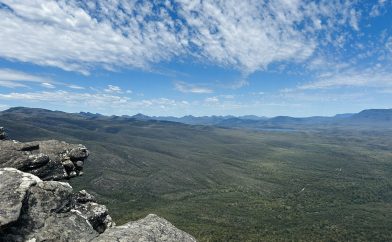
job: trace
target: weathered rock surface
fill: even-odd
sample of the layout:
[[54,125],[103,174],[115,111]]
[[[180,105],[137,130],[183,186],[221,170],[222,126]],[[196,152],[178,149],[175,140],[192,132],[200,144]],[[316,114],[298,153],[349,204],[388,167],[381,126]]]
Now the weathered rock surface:
[[98,204],[93,196],[84,190],[74,193],[72,187],[67,183],[56,181],[62,179],[80,175],[85,160],[89,154],[87,149],[82,145],[74,145],[54,140],[23,143],[6,139],[4,129],[0,128],[0,241],[32,241],[36,242],[43,241],[152,241],[196,241],[192,236],[178,229],[164,219],[152,214],[143,219],[116,227],[104,205]]
[[[1,211],[0,228],[0,241],[27,241],[31,239],[35,239],[35,241],[90,241],[96,237],[108,227],[113,225],[112,221],[105,206],[100,204],[98,209],[93,209],[98,205],[92,196],[85,192],[81,195],[78,193],[74,194],[71,186],[67,183],[55,181],[44,181],[33,175],[19,171],[13,168],[0,168],[0,179],[1,183],[0,190],[1,199],[0,206]],[[78,199],[80,196],[89,197],[89,199]],[[91,225],[91,220],[95,226]]]
[[57,180],[74,177],[82,174],[84,160],[88,157],[89,153],[85,146],[81,145],[68,144],[68,143],[55,140],[27,142],[25,143],[11,140],[0,140],[0,167],[10,167],[33,174],[39,177],[43,180]]
[[23,202],[30,187],[40,182],[39,178],[33,175],[26,173],[24,173],[12,168],[4,168],[0,170],[0,175],[1,179],[0,188],[0,226],[16,221],[19,217]]
[[197,240],[185,232],[178,229],[166,220],[157,216],[158,215],[151,214],[146,217],[137,221],[129,222],[124,225],[110,228],[98,237],[92,240],[95,242],[118,241],[118,242],[137,241],[172,241],[193,242]]

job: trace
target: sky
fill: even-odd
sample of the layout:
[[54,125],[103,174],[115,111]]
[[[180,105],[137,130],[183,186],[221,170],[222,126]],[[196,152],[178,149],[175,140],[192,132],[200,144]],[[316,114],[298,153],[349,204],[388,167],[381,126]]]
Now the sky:
[[250,115],[269,116],[286,115],[298,117],[322,115],[329,116],[339,113],[350,113],[372,108],[392,108],[392,0],[357,1],[323,0],[314,1],[288,0],[166,0],[159,1],[109,0],[82,1],[77,0],[0,0],[0,111],[16,106],[36,107],[69,112],[90,112],[111,115],[132,115],[138,113],[157,116],[210,115]]

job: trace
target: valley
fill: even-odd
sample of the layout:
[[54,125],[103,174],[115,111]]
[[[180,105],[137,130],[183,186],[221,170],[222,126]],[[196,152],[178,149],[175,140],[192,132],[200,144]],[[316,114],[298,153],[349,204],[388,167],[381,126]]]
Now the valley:
[[143,217],[150,213],[165,217],[177,227],[193,235],[200,241],[261,241],[300,240],[343,241],[347,240],[368,241],[386,241],[392,237],[391,227],[392,195],[392,130],[387,126],[352,128],[339,126],[319,128],[302,128],[294,132],[232,128],[211,126],[191,125],[165,121],[112,118],[90,118],[83,115],[36,109],[22,108],[0,112],[0,126],[4,126],[13,138],[23,141],[29,140],[33,137],[39,139],[57,139],[86,145],[92,154],[84,165],[85,174],[70,181],[75,190],[85,189],[96,196],[99,202],[106,204],[118,224]]

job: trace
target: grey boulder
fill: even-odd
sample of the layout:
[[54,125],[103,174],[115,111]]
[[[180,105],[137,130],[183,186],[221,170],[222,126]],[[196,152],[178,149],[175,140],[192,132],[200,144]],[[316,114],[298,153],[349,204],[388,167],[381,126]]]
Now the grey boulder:
[[22,206],[22,203],[24,200],[30,187],[36,184],[41,181],[39,178],[31,174],[21,172],[15,169],[11,168],[4,168],[0,170],[0,221],[0,228],[2,226],[18,220]]
[[55,140],[26,142],[26,143],[10,140],[0,140],[0,168],[5,167],[10,167],[33,174],[39,177],[43,180],[60,180],[74,177],[82,174],[83,166],[84,162],[89,155],[89,153],[86,147],[82,145],[69,144],[65,142]]
[[[105,206],[97,204],[91,195],[84,192],[83,196],[78,193],[74,194],[71,186],[67,183],[55,181],[42,181],[37,177],[30,174],[19,171],[13,168],[0,168],[0,192],[1,198],[0,206],[1,210],[0,235],[0,241],[90,241],[97,236],[107,228],[114,225]],[[89,199],[77,199],[81,196],[89,197]]]

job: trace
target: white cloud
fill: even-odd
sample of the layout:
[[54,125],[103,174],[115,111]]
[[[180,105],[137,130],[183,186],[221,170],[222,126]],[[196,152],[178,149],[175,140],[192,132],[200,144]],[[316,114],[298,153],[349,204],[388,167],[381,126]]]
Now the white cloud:
[[219,98],[217,97],[209,97],[205,99],[205,102],[208,103],[219,103]]
[[226,95],[221,95],[219,96],[225,99],[234,99],[235,97],[235,95],[231,95],[230,94]]
[[[12,11],[0,8],[0,57],[8,59],[61,68],[66,70],[77,71],[88,74],[90,70],[98,66],[111,70],[117,67],[148,68],[154,63],[170,60],[174,57],[193,57],[197,60],[238,69],[245,73],[266,69],[271,63],[288,61],[301,62],[312,56],[321,41],[333,42],[332,34],[341,31],[340,27],[350,25],[355,29],[359,28],[358,23],[360,15],[354,10],[352,1],[322,1],[318,2],[278,0],[274,1],[260,0],[249,0],[239,1],[235,0],[219,1],[178,0],[173,4],[167,0],[164,5],[154,6],[148,1],[104,0],[91,2],[78,1],[2,0]],[[177,15],[168,14],[175,8]]]
[[359,100],[363,101],[370,96],[363,92],[345,92],[341,93],[331,92],[307,92],[303,90],[296,90],[289,92],[282,92],[277,96],[273,97],[278,101],[283,101],[283,105],[291,103],[304,104],[310,104],[312,105],[316,103],[318,104],[314,106],[320,107],[320,104],[325,104],[328,102],[334,102],[349,101],[352,103]]
[[178,81],[174,83],[175,89],[176,90],[185,93],[193,93],[200,94],[213,93],[213,90],[209,88],[192,84],[185,83],[185,82]]
[[[387,1],[388,0],[379,0],[377,4],[373,5],[369,15],[373,17],[376,17],[380,15],[382,10],[382,7],[384,7]],[[392,2],[392,1],[389,0],[389,2]]]
[[10,108],[10,106],[2,104],[0,104],[0,111],[6,110],[6,109]]
[[112,85],[108,85],[106,89],[104,89],[105,92],[110,93],[122,93],[122,89],[120,87]]
[[359,22],[358,24],[359,18],[359,11],[358,13],[355,9],[351,9],[350,12],[350,24],[353,29],[357,31],[359,31]]
[[[69,108],[73,110],[85,110],[98,111],[111,114],[115,113],[118,114],[126,114],[133,110],[145,110],[151,110],[174,109],[188,105],[187,103],[166,98],[160,98],[136,100],[132,100],[131,98],[113,94],[101,93],[75,93],[62,90],[50,91],[52,92],[47,91],[25,92],[26,93],[19,92],[15,92],[3,94],[0,94],[0,100],[9,101],[17,101],[24,104],[28,103],[30,107],[34,103],[39,105],[43,103],[47,105],[58,107],[62,110]],[[115,111],[110,107],[116,107]]]
[[334,88],[347,87],[370,87],[377,88],[392,87],[392,73],[388,70],[377,68],[369,68],[364,70],[348,69],[340,72],[334,73],[328,73],[319,77],[318,80],[301,85],[296,88],[302,90],[328,89]]
[[71,84],[66,86],[72,89],[81,90],[86,89],[84,87],[77,85]]
[[41,83],[41,87],[42,86],[46,88],[52,89],[56,88],[55,85],[54,85],[50,83],[45,82]]
[[[90,67],[98,65],[109,69],[117,65],[141,68],[147,67],[148,63],[168,59],[172,56],[173,52],[180,53],[181,44],[169,28],[176,23],[162,15],[158,21],[145,22],[144,19],[153,11],[148,7],[148,3],[135,4],[127,1],[101,1],[96,7],[102,9],[91,9],[102,22],[88,15],[90,10],[86,5],[83,9],[79,1],[15,1],[7,0],[2,2],[7,5],[14,11],[0,10],[0,57],[35,63],[41,65],[55,66],[67,70],[79,71],[87,74]],[[134,10],[141,12],[141,8],[148,8],[140,16],[126,17]],[[117,25],[122,21],[127,21],[129,25]],[[116,7],[120,6],[128,13],[123,13]]]
[[30,74],[10,69],[0,69],[0,86],[10,88],[23,87],[27,87],[27,83],[34,83],[41,84],[45,83],[50,85],[51,80],[48,79],[43,77]]
[[228,85],[229,88],[232,89],[238,89],[249,85],[249,83],[246,79],[242,79],[240,80],[235,82]]
[[48,77],[37,75],[32,74],[16,70],[3,68],[2,70],[0,67],[0,87],[15,88],[27,87],[31,87],[34,85],[40,86],[44,88],[53,89],[58,85],[65,86],[72,89],[77,89],[81,90],[85,88],[84,87],[72,84],[59,82],[55,81]]

